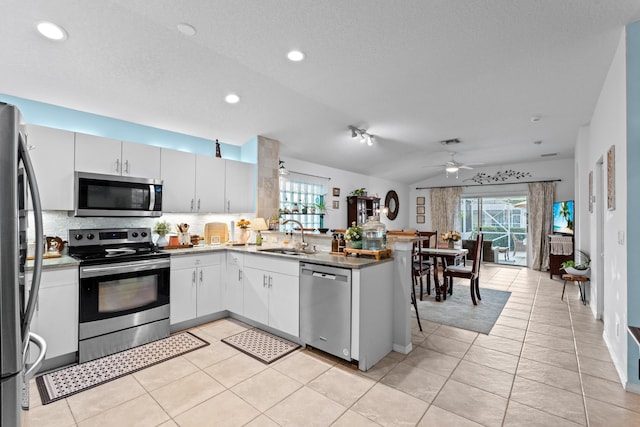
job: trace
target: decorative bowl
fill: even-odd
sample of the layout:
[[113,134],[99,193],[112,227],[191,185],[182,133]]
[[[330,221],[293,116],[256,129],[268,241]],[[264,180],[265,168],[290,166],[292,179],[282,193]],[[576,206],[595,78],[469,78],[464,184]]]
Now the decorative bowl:
[[329,228],[318,228],[317,230],[322,234],[324,234],[328,232],[329,230]]
[[578,276],[589,276],[590,272],[590,268],[584,269],[583,270],[577,269],[573,267],[565,267],[564,269],[566,273],[571,275]]

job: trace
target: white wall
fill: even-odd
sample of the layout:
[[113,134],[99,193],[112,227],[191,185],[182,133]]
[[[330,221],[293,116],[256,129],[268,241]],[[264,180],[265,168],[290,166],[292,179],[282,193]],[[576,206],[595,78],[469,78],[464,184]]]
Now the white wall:
[[[407,184],[385,180],[316,164],[291,158],[281,157],[285,162],[286,168],[292,171],[332,178],[326,184],[326,192],[325,201],[327,208],[324,224],[326,228],[347,228],[347,197],[352,190],[365,187],[369,196],[376,195],[381,198],[381,208],[384,204],[385,198],[388,191],[393,190],[397,192],[399,200],[399,209],[397,218],[392,221],[382,214],[380,220],[389,229],[397,230],[408,227],[410,203]],[[340,187],[340,197],[332,197],[332,187]],[[339,202],[339,209],[335,210],[331,208],[334,200]]]
[[[411,212],[409,219],[409,227],[424,230],[431,229],[431,221],[429,197],[429,189],[417,190],[415,187],[463,186],[462,191],[463,195],[468,196],[474,195],[479,196],[502,196],[525,195],[529,192],[527,184],[517,183],[506,185],[478,185],[470,179],[478,173],[485,173],[492,176],[497,172],[511,169],[520,172],[529,172],[532,176],[522,181],[553,180],[558,179],[562,180],[556,183],[556,201],[569,200],[574,199],[574,164],[573,159],[563,159],[561,160],[552,160],[487,167],[476,167],[472,170],[460,170],[457,180],[454,173],[447,178],[444,171],[435,177],[420,181],[410,186]],[[416,219],[416,196],[424,196],[426,200],[425,204],[426,210],[426,224],[417,224]]]
[[[578,244],[592,255],[593,270],[591,288],[591,308],[595,316],[598,303],[603,303],[604,338],[623,383],[627,382],[627,336],[626,332],[627,318],[627,260],[626,239],[621,243],[617,242],[619,233],[625,236],[627,224],[626,178],[627,174],[626,159],[627,154],[626,115],[626,45],[625,34],[622,34],[619,45],[607,75],[588,129],[583,129],[579,136],[576,147],[576,175],[580,177],[579,184],[576,188],[582,200],[586,200],[588,195],[587,179],[589,171],[594,170],[594,186],[599,185],[595,180],[596,163],[600,160],[604,160],[604,178],[601,183],[605,197],[595,202],[593,215],[588,212],[586,203],[580,203],[577,214],[580,220]],[[615,144],[615,191],[616,195],[615,210],[606,210],[606,160],[607,150]],[[602,225],[603,229],[602,264],[603,271],[599,273],[597,260],[598,252],[596,235],[598,228],[596,209],[601,209],[603,213]],[[604,301],[599,301],[595,290],[601,285]],[[603,278],[604,283],[598,283],[599,277]]]

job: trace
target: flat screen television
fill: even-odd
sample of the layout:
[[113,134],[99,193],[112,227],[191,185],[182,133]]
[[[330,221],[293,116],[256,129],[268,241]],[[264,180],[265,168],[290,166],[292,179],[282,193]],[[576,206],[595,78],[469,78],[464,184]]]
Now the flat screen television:
[[574,201],[572,200],[565,201],[555,202],[553,206],[553,233],[559,234],[574,235]]

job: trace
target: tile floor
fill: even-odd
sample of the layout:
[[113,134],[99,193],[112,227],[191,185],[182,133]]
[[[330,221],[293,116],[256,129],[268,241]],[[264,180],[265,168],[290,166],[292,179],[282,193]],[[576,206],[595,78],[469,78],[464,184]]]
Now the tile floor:
[[623,390],[602,339],[602,323],[593,319],[588,308],[579,303],[577,287],[568,285],[568,302],[560,300],[562,281],[549,279],[548,275],[519,267],[482,266],[482,286],[511,291],[512,295],[491,334],[484,335],[424,321],[422,334],[414,321],[413,334],[414,349],[408,356],[393,352],[367,372],[360,372],[326,357],[304,350],[299,350],[270,365],[265,365],[218,341],[244,329],[246,325],[227,319],[200,326],[191,331],[211,342],[209,346],[43,407],[33,384],[29,422],[30,426],[289,426],[513,426],[640,425],[640,396]]

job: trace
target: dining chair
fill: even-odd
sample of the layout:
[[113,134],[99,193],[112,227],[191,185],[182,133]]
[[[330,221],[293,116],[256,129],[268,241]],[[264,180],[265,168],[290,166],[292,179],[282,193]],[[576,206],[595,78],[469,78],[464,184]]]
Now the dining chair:
[[427,287],[426,291],[427,295],[431,295],[431,280],[430,276],[433,266],[432,260],[427,254],[423,253],[423,249],[428,248],[435,248],[437,244],[437,231],[427,231],[423,232],[417,231],[417,236],[421,238],[419,241],[414,243],[414,255],[413,259],[414,269],[414,276],[419,283],[420,287],[420,299],[423,299],[424,290],[422,277],[426,275],[426,281]]
[[481,300],[479,289],[479,276],[482,253],[482,246],[483,238],[482,234],[478,234],[476,240],[476,244],[474,252],[474,257],[472,266],[455,265],[447,266],[443,273],[444,280],[448,280],[449,286],[453,288],[453,278],[456,277],[470,280],[470,292],[472,301],[474,305],[477,305],[476,297]]
[[511,233],[514,244],[513,255],[514,259],[515,257],[516,252],[520,251],[525,252],[527,251],[526,244],[526,239],[524,238],[521,239],[517,237],[514,233]]

